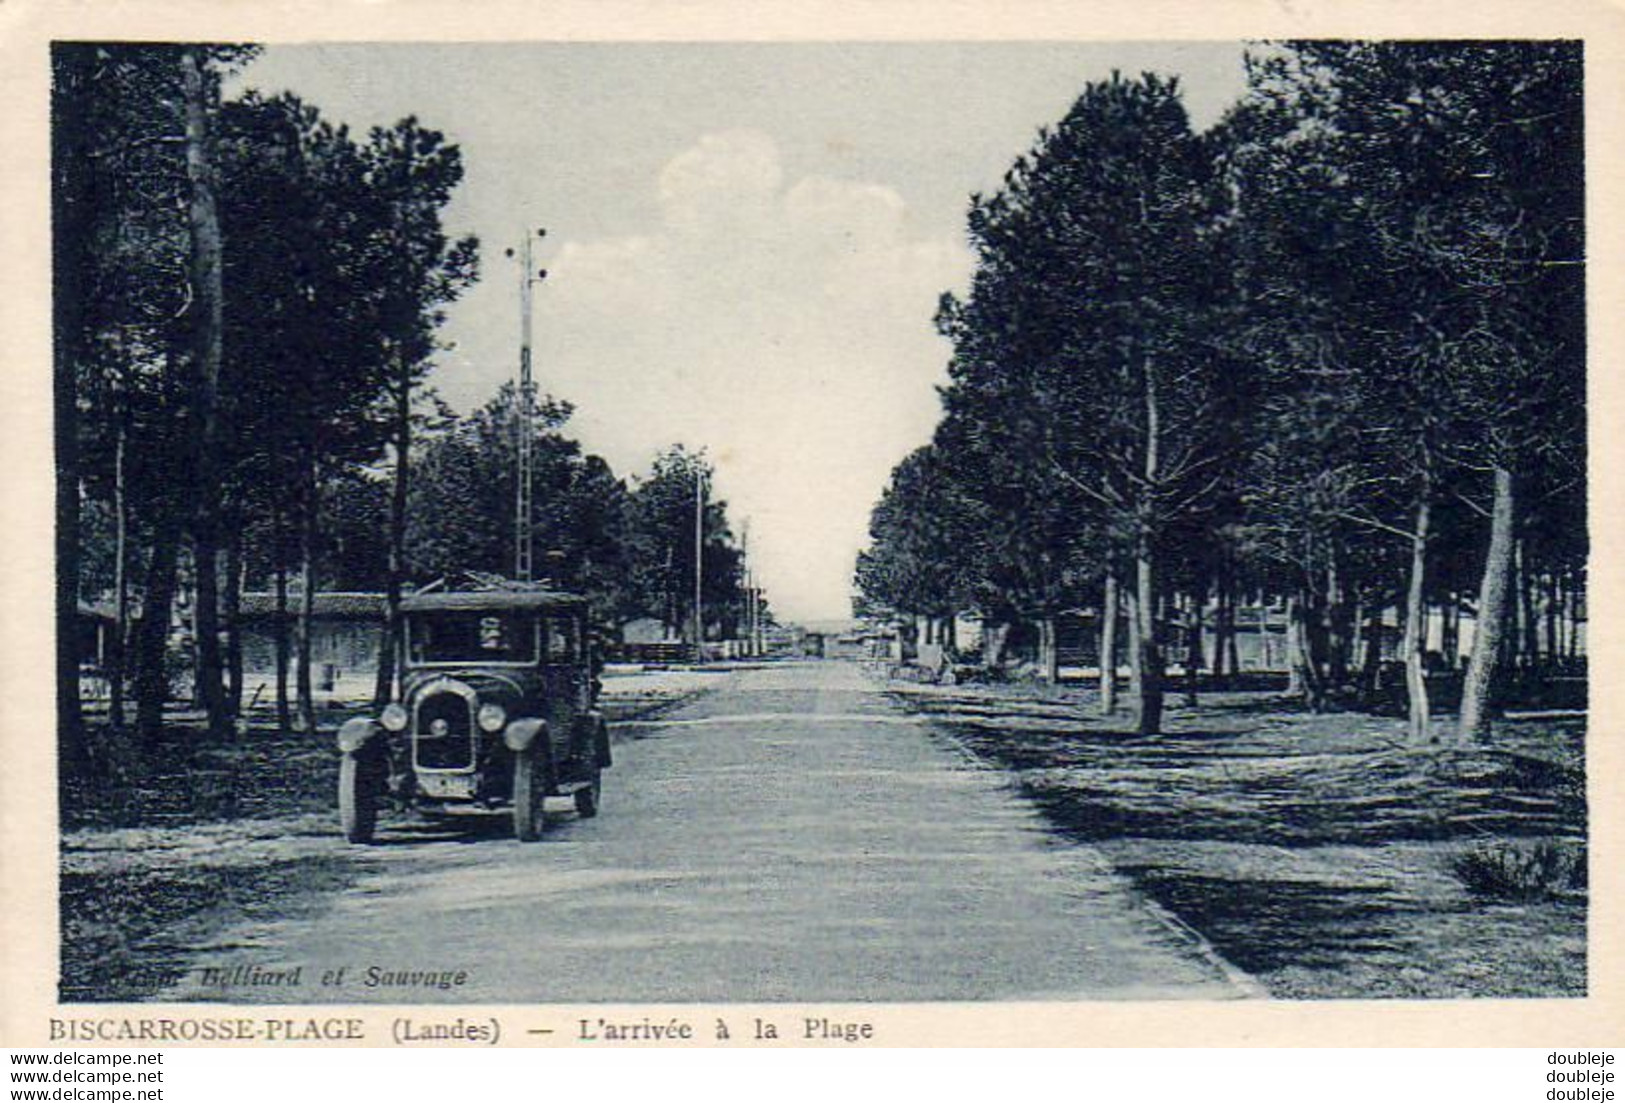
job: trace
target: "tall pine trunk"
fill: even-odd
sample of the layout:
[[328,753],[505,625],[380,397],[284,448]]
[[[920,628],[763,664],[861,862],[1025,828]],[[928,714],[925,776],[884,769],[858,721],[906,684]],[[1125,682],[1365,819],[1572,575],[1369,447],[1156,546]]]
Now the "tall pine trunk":
[[226,635],[226,708],[231,717],[239,717],[242,711],[244,688],[244,665],[241,615],[244,563],[240,518],[235,518],[226,536],[225,559],[225,572],[226,580],[221,603]]
[[219,631],[217,553],[219,535],[221,438],[218,402],[222,331],[221,237],[213,185],[213,161],[209,143],[209,97],[202,46],[190,46],[181,51],[181,68],[186,121],[185,146],[189,186],[190,276],[193,291],[192,348],[194,387],[192,399],[195,512],[193,524],[196,594],[194,606],[198,689],[210,731],[219,734],[228,726]]
[[155,522],[152,553],[147,572],[141,621],[136,634],[136,726],[140,742],[149,746],[161,736],[164,707],[169,697],[169,681],[166,663],[171,613],[176,589],[178,556],[182,533],[177,506],[164,502]]
[[1115,571],[1108,571],[1105,577],[1103,606],[1101,616],[1098,666],[1099,676],[1100,712],[1106,717],[1116,712],[1117,627],[1119,598],[1119,585]]
[[1145,443],[1142,486],[1136,519],[1134,559],[1136,588],[1135,615],[1138,622],[1135,644],[1138,652],[1136,696],[1136,728],[1140,735],[1161,734],[1163,708],[1162,657],[1157,628],[1157,569],[1154,527],[1156,523],[1154,495],[1160,482],[1161,408],[1155,367],[1148,357],[1141,367],[1144,373]]
[[[1236,610],[1241,596],[1232,584],[1229,596],[1228,609],[1227,643],[1228,669],[1232,676],[1238,676],[1243,672],[1239,652],[1238,634],[1235,627]],[[1259,630],[1263,631],[1264,625],[1261,617]]]
[[1307,699],[1308,691],[1302,624],[1303,619],[1301,598],[1294,594],[1287,596],[1285,614],[1285,642],[1288,673],[1288,696]]
[[1443,662],[1448,670],[1453,671],[1459,666],[1459,616],[1460,608],[1459,597],[1453,589],[1445,594],[1445,602],[1441,612],[1441,649]]
[[109,697],[109,721],[115,732],[122,732],[126,723],[126,695],[125,690],[129,617],[128,540],[128,508],[125,459],[127,446],[125,418],[122,409],[118,415],[115,446],[114,495],[115,530],[114,539],[114,628],[108,667]]
[[1581,603],[1584,599],[1584,592],[1578,572],[1571,569],[1567,574],[1565,588],[1566,635],[1565,654],[1566,659],[1573,663],[1581,654],[1581,636],[1582,612]]
[[1561,646],[1558,615],[1559,601],[1558,581],[1556,571],[1544,575],[1543,609],[1545,660],[1549,667],[1555,668],[1559,665],[1561,657]]
[[[286,563],[280,551],[274,573],[275,603],[273,626],[273,638],[275,669],[275,706],[278,730],[283,733],[292,731],[293,722],[289,691],[289,671],[291,663],[291,643],[289,630],[288,575]],[[280,540],[281,521],[279,516],[277,526]]]
[[1519,604],[1521,615],[1525,681],[1532,689],[1540,676],[1540,659],[1539,618],[1533,574],[1529,561],[1527,539],[1517,543],[1517,567],[1519,583]]
[[55,476],[54,499],[55,698],[59,752],[65,765],[90,766],[92,757],[83,726],[79,678],[80,471],[78,379],[85,357],[85,309],[90,291],[85,278],[91,267],[96,206],[92,201],[89,113],[96,57],[91,44],[56,43],[52,51],[51,197],[53,348],[52,387]]
[[1156,562],[1147,538],[1143,537],[1136,551],[1136,595],[1134,606],[1136,621],[1137,676],[1136,695],[1136,729],[1140,735],[1155,735],[1161,733],[1163,704],[1162,661],[1156,621]]
[[992,671],[1002,667],[1006,645],[1011,625],[1002,620],[985,622],[983,638],[983,665]]
[[1351,626],[1353,621],[1344,584],[1334,556],[1326,572],[1326,667],[1327,689],[1333,693],[1340,692],[1347,686],[1351,664],[1350,650],[1353,633]]
[[317,501],[315,460],[307,456],[303,473],[304,489],[301,513],[299,520],[300,575],[299,612],[295,623],[296,729],[305,732],[315,732],[316,720],[312,667],[315,572],[314,566]]
[[1124,606],[1127,635],[1127,649],[1129,665],[1128,693],[1131,701],[1138,701],[1139,695],[1141,650],[1139,646],[1140,621],[1138,613],[1137,584],[1120,587],[1120,599]]
[[1305,702],[1312,711],[1318,713],[1326,709],[1328,697],[1328,600],[1315,589],[1322,578],[1312,572],[1306,580],[1295,608],[1298,613],[1295,637],[1298,653],[1293,662],[1301,672],[1302,691]]
[[1053,615],[1046,613],[1038,621],[1039,635],[1039,671],[1041,680],[1047,685],[1053,686],[1059,683],[1059,658],[1057,640],[1056,620]]
[[1507,614],[1508,587],[1513,555],[1514,490],[1512,472],[1501,463],[1494,468],[1494,495],[1492,504],[1490,542],[1480,587],[1473,644],[1463,688],[1457,738],[1461,742],[1481,741],[1488,733],[1488,707]]
[[1187,630],[1185,663],[1186,673],[1185,696],[1186,704],[1193,707],[1198,704],[1199,679],[1204,662],[1203,648],[1204,616],[1203,608],[1205,593],[1193,590],[1190,596]]
[[1407,697],[1407,730],[1409,739],[1414,745],[1430,741],[1430,707],[1424,661],[1426,638],[1426,610],[1424,600],[1426,577],[1426,561],[1431,521],[1431,506],[1429,488],[1425,485],[1416,507],[1415,523],[1411,538],[1411,557],[1405,603],[1402,645]]
[[1384,610],[1381,599],[1373,597],[1365,618],[1362,664],[1359,680],[1360,698],[1365,704],[1370,705],[1376,698],[1381,669]]
[[1212,674],[1216,680],[1234,676],[1237,672],[1229,660],[1235,634],[1234,597],[1227,573],[1221,573],[1216,581],[1216,603],[1214,633],[1214,652],[1212,666]]

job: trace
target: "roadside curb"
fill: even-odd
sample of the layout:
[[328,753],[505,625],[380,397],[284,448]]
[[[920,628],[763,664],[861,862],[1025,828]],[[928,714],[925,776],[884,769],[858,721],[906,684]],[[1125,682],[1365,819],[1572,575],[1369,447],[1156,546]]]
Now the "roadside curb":
[[[1266,987],[1250,974],[1226,960],[1203,934],[1167,909],[1130,885],[1124,886],[1148,913],[1176,936],[1187,942],[1194,953],[1218,973],[1228,983],[1237,990],[1237,997],[1247,999],[1273,999]],[[1107,862],[1115,876],[1123,876],[1107,858]]]

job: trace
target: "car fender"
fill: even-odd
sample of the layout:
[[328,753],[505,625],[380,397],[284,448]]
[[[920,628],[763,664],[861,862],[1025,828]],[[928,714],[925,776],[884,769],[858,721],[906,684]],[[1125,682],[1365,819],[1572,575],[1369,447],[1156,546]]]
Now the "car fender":
[[540,736],[545,747],[546,720],[539,718],[523,718],[509,722],[504,731],[504,743],[513,753],[523,752],[536,743]]
[[365,717],[355,717],[346,721],[339,729],[336,736],[338,750],[347,754],[359,754],[370,745],[383,745],[380,737],[384,735],[384,730],[380,724],[373,719]]

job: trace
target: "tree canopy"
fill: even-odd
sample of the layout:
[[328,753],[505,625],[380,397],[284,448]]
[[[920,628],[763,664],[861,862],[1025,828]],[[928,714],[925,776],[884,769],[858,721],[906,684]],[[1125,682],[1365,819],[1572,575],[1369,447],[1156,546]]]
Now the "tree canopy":
[[[954,346],[935,440],[903,461],[876,507],[855,578],[862,612],[935,616],[966,609],[1036,618],[1124,593],[1139,730],[1160,730],[1161,676],[1174,624],[1198,625],[1208,603],[1230,612],[1242,590],[1287,608],[1294,685],[1317,708],[1333,696],[1373,692],[1384,608],[1400,608],[1415,738],[1431,738],[1424,671],[1429,608],[1476,620],[1460,725],[1462,739],[1481,735],[1497,672],[1559,659],[1555,639],[1536,641],[1537,606],[1584,587],[1584,259],[1580,49],[1573,42],[1312,42],[1259,43],[1248,52],[1249,90],[1207,133],[1190,129],[1176,81],[1152,74],[1094,82],[1010,169],[997,193],[972,197],[966,229],[978,261],[967,298],[945,297],[938,325]],[[1509,649],[1502,629],[1516,621],[1526,640]],[[1362,629],[1368,671],[1352,670]]]

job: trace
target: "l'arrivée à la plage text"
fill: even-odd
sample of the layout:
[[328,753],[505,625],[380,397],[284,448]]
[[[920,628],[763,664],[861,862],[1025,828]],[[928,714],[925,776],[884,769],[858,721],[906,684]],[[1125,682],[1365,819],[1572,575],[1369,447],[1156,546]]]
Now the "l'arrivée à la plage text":
[[[720,1042],[743,1040],[767,1042],[781,1041],[857,1043],[876,1040],[874,1023],[867,1021],[844,1021],[818,1016],[802,1016],[786,1021],[753,1017],[741,1022],[717,1017],[711,1027],[710,1038]],[[605,1018],[579,1019],[576,1040],[584,1042],[686,1042],[698,1040],[703,1036],[691,1021],[675,1017],[664,1019],[645,1017],[637,1019],[618,1020]]]

